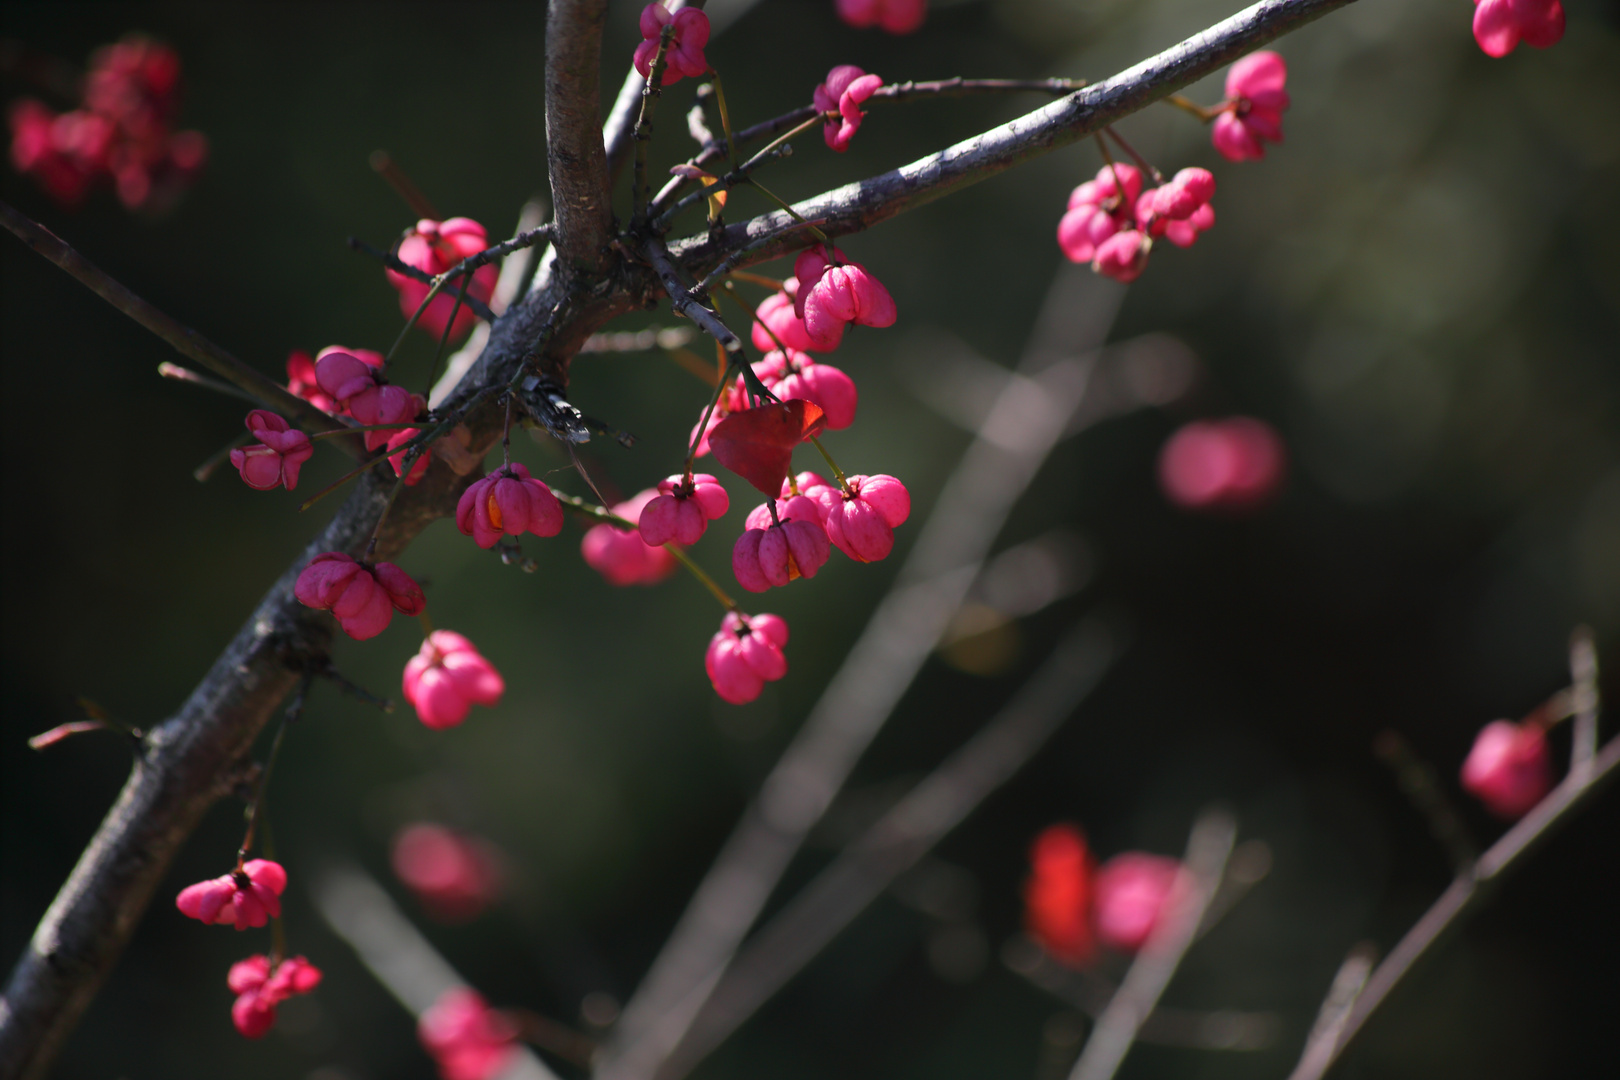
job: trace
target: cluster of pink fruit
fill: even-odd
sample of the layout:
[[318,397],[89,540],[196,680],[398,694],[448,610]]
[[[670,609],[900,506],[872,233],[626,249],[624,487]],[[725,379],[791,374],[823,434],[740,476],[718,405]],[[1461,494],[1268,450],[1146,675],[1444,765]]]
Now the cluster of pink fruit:
[[177,54],[169,47],[138,35],[96,50],[83,81],[80,107],[58,114],[38,99],[20,98],[9,110],[12,162],[19,171],[31,175],[61,205],[73,207],[98,183],[110,180],[120,201],[132,210],[160,210],[171,204],[200,172],[208,156],[208,140],[199,132],[170,130],[179,104],[180,66]]

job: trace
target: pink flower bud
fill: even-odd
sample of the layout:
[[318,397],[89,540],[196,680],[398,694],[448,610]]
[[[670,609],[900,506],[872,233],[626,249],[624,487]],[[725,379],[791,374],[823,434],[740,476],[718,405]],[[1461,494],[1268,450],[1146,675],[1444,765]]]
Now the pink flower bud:
[[779,524],[770,520],[770,504],[764,504],[749,514],[748,527],[734,546],[733,569],[739,584],[751,592],[762,592],[772,586],[780,587],[799,577],[813,578],[830,556],[829,540],[821,521],[825,511],[810,498],[802,495],[786,499],[777,511]]
[[799,283],[796,312],[803,321],[814,347],[824,351],[834,347],[846,324],[851,323],[879,328],[893,325],[897,317],[896,305],[887,290],[859,264],[843,261],[838,253],[817,245],[800,254],[795,264],[795,274]]
[[1024,886],[1026,931],[1054,958],[1071,967],[1084,967],[1091,959],[1095,948],[1091,917],[1094,883],[1094,862],[1081,829],[1071,824],[1058,824],[1047,827],[1037,837],[1030,851],[1031,873]]
[[927,9],[926,0],[836,0],[836,11],[839,18],[848,25],[855,28],[866,28],[876,25],[891,34],[902,35],[916,31],[925,20]]
[[1197,422],[1186,425],[1170,437],[1160,454],[1158,468],[1161,487],[1169,500],[1187,509],[1241,511],[1256,509],[1270,500],[1280,487],[1285,471],[1286,453],[1281,438],[1265,422],[1244,416],[1224,420]]
[[1067,211],[1059,223],[1057,234],[1059,245],[1069,259],[1077,263],[1090,261],[1094,258],[1097,246],[1121,230],[1130,227],[1143,182],[1140,170],[1128,164],[1103,165],[1094,179],[1080,184],[1070,195]]
[[229,989],[238,995],[232,1009],[233,1022],[240,1033],[247,1038],[260,1038],[274,1025],[276,1006],[291,996],[312,992],[322,979],[322,972],[302,956],[288,957],[271,969],[269,958],[261,954],[239,961],[230,968],[227,979]]
[[508,1069],[517,1054],[517,1029],[505,1015],[490,1008],[481,996],[469,988],[459,987],[446,992],[419,1018],[418,1031],[420,1041],[436,1062],[443,1080],[488,1080]]
[[817,489],[810,495],[826,509],[825,526],[830,542],[850,558],[860,562],[878,561],[888,556],[894,546],[893,530],[905,521],[910,511],[909,492],[899,480],[885,473],[869,476],[859,475],[848,477],[849,493],[830,486]]
[[461,495],[456,512],[457,527],[463,534],[472,536],[481,548],[491,548],[505,535],[518,536],[527,531],[542,537],[556,536],[563,526],[563,514],[560,504],[547,485],[531,477],[526,467],[518,462],[487,475],[472,485]]
[[459,725],[464,721],[473,703],[494,707],[504,692],[504,680],[492,664],[480,654],[468,639],[451,631],[434,631],[427,636],[418,654],[406,663],[403,678],[403,694],[416,710],[422,723],[430,728],[443,729]]
[[751,338],[756,348],[766,352],[785,346],[790,349],[826,351],[836,347],[843,331],[840,326],[831,345],[819,345],[811,339],[802,319],[795,311],[798,280],[790,277],[784,283],[784,289],[768,298],[756,310],[756,321],[752,329]]
[[745,616],[738,612],[729,612],[724,616],[721,628],[712,638],[705,655],[705,669],[718,695],[731,704],[743,704],[758,698],[765,682],[778,680],[786,674],[787,664],[782,651],[788,640],[788,626],[780,617],[768,614]]
[[685,546],[696,543],[706,530],[708,522],[722,516],[729,507],[729,496],[713,475],[695,473],[689,486],[681,475],[671,476],[658,484],[658,495],[647,502],[640,514],[638,528],[643,542],[656,547],[672,542]]
[[[399,245],[397,256],[401,262],[430,275],[439,276],[467,258],[476,255],[488,247],[486,230],[471,218],[457,217],[440,222],[429,219],[422,219]],[[477,319],[464,303],[457,309],[455,294],[463,286],[467,294],[487,304],[492,296],[499,272],[495,265],[488,264],[465,276],[447,283],[417,321],[417,326],[436,339],[443,336],[453,310],[458,311],[448,337],[454,341],[466,334]],[[389,269],[387,279],[399,293],[401,311],[408,318],[413,315],[432,289],[428,284]]]
[[248,485],[258,490],[270,490],[280,485],[291,491],[296,487],[301,465],[313,455],[313,445],[306,434],[290,427],[280,416],[265,410],[252,410],[244,423],[260,443],[230,450],[230,461]]
[[1565,13],[1559,0],[1476,0],[1476,9],[1473,21],[1473,34],[1480,48],[1490,57],[1499,58],[1511,53],[1520,41],[1539,49],[1548,48],[1561,40],[1565,29]]
[[710,69],[703,51],[712,32],[707,14],[695,8],[684,8],[672,16],[662,3],[654,2],[642,10],[639,26],[644,40],[636,49],[633,56],[633,64],[638,73],[648,79],[663,27],[673,25],[671,41],[666,51],[662,85],[667,86],[684,77],[700,77]]
[[831,69],[825,81],[813,90],[813,102],[816,109],[823,114],[837,114],[838,119],[828,118],[824,126],[824,138],[827,146],[837,152],[845,152],[851,139],[860,126],[865,114],[858,106],[883,84],[879,76],[866,74],[862,69],[853,65],[840,65]]
[[[669,576],[677,567],[676,558],[661,546],[653,546],[645,543],[639,531],[624,530],[613,524],[604,522],[587,530],[580,547],[586,563],[597,570],[611,585],[622,586],[635,584],[652,585]],[[629,500],[610,508],[615,515],[630,521],[639,521],[643,510],[658,494],[656,489],[648,489]]]
[[500,853],[486,841],[432,823],[415,823],[400,831],[394,839],[391,859],[396,876],[414,893],[434,918],[444,922],[465,922],[483,912],[499,895],[502,877]]
[[1137,852],[1128,852],[1109,859],[1098,871],[1095,881],[1095,915],[1098,938],[1107,946],[1126,953],[1135,953],[1146,942],[1159,923],[1178,880],[1181,865],[1176,859]]
[[288,875],[277,862],[257,859],[246,862],[239,871],[189,886],[177,894],[176,905],[183,914],[209,924],[234,924],[237,930],[267,925],[269,918],[280,915],[279,895],[285,890]]
[[1553,787],[1551,760],[1542,728],[1533,724],[1516,724],[1507,720],[1497,720],[1486,725],[1480,732],[1461,770],[1461,786],[1482,801],[1490,812],[1505,820],[1516,820],[1533,808]]
[[1092,262],[1092,268],[1096,273],[1127,283],[1135,281],[1145,269],[1151,249],[1151,240],[1139,230],[1129,229],[1112,235],[1098,244]]
[[1282,142],[1281,113],[1291,104],[1285,90],[1286,66],[1282,58],[1274,52],[1261,51],[1240,59],[1230,68],[1226,82],[1226,96],[1232,107],[1215,119],[1212,131],[1213,146],[1230,161],[1257,160],[1264,157],[1263,141]]
[[347,634],[357,640],[365,640],[375,636],[388,626],[394,609],[410,617],[419,614],[425,606],[425,598],[419,586],[393,563],[362,564],[341,552],[329,552],[316,557],[300,575],[295,584],[294,593],[299,601],[309,607],[331,611]]

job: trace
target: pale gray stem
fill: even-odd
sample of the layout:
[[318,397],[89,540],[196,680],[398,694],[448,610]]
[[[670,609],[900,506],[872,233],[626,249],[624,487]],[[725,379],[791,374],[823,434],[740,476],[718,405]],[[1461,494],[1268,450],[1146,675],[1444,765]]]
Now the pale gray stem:
[[1425,914],[1410,929],[1372,973],[1338,1030],[1315,1033],[1289,1080],[1317,1080],[1331,1069],[1392,991],[1418,963],[1430,955],[1476,911],[1495,886],[1520,865],[1530,851],[1570,818],[1572,813],[1620,768],[1620,737],[1612,740],[1595,755],[1587,769],[1573,772],[1483,854],[1470,870],[1456,878]]
[[[412,1016],[418,1019],[448,991],[470,986],[408,919],[377,882],[356,866],[344,865],[330,869],[315,881],[310,893],[317,909],[333,931],[353,948],[363,964]],[[515,1061],[491,1080],[560,1080],[529,1048],[520,1046]]]
[[1070,1080],[1108,1080],[1116,1074],[1144,1021],[1151,1015],[1197,934],[1206,911],[1219,886],[1235,839],[1236,823],[1226,811],[1206,810],[1194,824],[1180,874],[1166,911],[1130,967],[1120,987],[1099,1019],[1070,1076]]
[[920,783],[823,871],[739,953],[734,963],[724,972],[684,1038],[656,1074],[657,1080],[679,1080],[724,1041],[910,867],[1025,764],[1075,710],[1100,679],[1117,651],[1105,628],[1088,620],[1070,632],[1014,698],[967,743]]

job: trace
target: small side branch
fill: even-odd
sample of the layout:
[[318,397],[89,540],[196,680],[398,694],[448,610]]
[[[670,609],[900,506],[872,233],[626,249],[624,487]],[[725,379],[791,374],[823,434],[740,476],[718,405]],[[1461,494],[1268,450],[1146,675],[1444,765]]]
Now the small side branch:
[[1316,1031],[1289,1080],[1318,1080],[1331,1069],[1392,991],[1411,971],[1474,912],[1497,884],[1523,863],[1524,857],[1557,828],[1620,769],[1620,738],[1613,739],[1591,759],[1588,769],[1569,772],[1564,781],[1482,855],[1469,871],[1458,876],[1372,973],[1341,1025]]
[[659,277],[675,311],[693,322],[706,333],[715,338],[729,352],[736,352],[742,348],[742,341],[719,318],[716,314],[697,299],[683,281],[663,242],[655,238],[650,238],[643,244],[643,252]]
[[1143,1022],[1150,1016],[1196,936],[1205,913],[1220,884],[1235,839],[1236,823],[1227,812],[1207,809],[1193,826],[1181,872],[1167,912],[1129,969],[1119,989],[1103,1013],[1070,1076],[1070,1080],[1110,1080],[1120,1067]]
[[[35,251],[63,269],[102,298],[173,346],[178,352],[213,371],[273,411],[298,419],[299,426],[311,432],[344,430],[336,420],[139,297],[90,262],[69,245],[1,200],[0,223]],[[345,445],[346,451],[358,456],[358,448]]]

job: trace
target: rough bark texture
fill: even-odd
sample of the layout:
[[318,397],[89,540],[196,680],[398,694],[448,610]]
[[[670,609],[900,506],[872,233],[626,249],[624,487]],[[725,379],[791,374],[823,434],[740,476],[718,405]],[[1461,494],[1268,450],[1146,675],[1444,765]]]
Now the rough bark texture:
[[546,116],[548,165],[558,233],[556,248],[562,264],[578,274],[597,272],[603,264],[612,214],[606,155],[601,125],[599,77],[602,28],[607,0],[553,0],[548,11],[546,51]]

